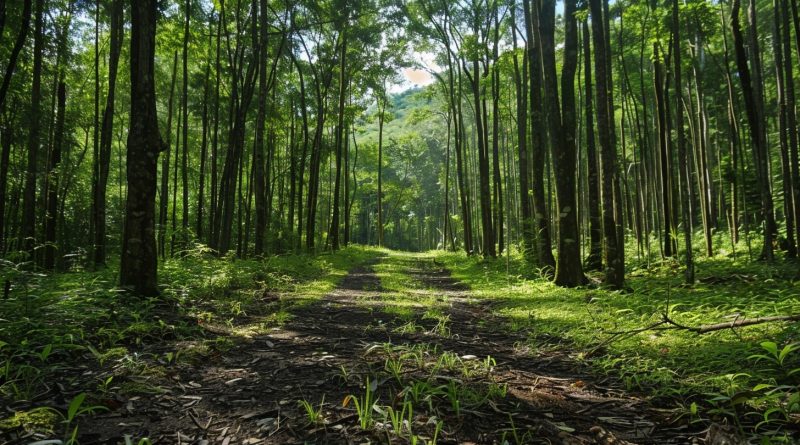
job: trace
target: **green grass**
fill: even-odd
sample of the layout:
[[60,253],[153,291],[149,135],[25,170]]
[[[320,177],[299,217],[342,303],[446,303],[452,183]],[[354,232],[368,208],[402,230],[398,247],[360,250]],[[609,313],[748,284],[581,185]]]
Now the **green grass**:
[[[48,383],[54,380],[62,381],[69,369],[81,364],[113,370],[116,376],[150,377],[163,371],[162,363],[183,360],[202,360],[199,356],[229,348],[234,337],[258,334],[290,320],[292,308],[313,302],[332,290],[349,270],[378,255],[378,250],[364,247],[348,247],[334,254],[273,256],[267,259],[237,260],[214,257],[200,247],[181,258],[169,259],[159,265],[159,280],[162,285],[162,296],[145,299],[130,295],[117,288],[117,264],[99,271],[77,271],[48,275],[28,271],[11,263],[0,269],[0,282],[11,280],[13,288],[8,299],[0,300],[0,404],[29,399],[46,390]],[[170,360],[161,355],[139,354],[149,346],[170,347]],[[119,383],[125,391],[147,393],[150,388],[130,381]],[[0,428],[20,428],[22,419],[1,421]],[[78,388],[93,396],[98,386],[96,380],[84,388]],[[217,336],[202,325],[221,327],[227,335]]]
[[[800,371],[788,376],[792,369],[800,368],[800,353],[791,350],[781,367],[767,360],[757,360],[751,355],[764,353],[762,342],[775,342],[779,348],[800,340],[800,323],[770,323],[701,335],[679,330],[651,331],[618,336],[609,342],[612,332],[627,332],[657,323],[667,310],[674,321],[689,327],[732,320],[738,317],[754,317],[800,313],[800,286],[791,280],[797,271],[797,263],[780,261],[771,265],[747,261],[746,250],[741,248],[736,261],[725,251],[714,257],[697,259],[697,284],[690,287],[683,285],[682,267],[675,261],[651,262],[649,268],[629,252],[628,284],[633,292],[618,292],[600,288],[564,289],[545,280],[517,254],[495,260],[484,260],[459,253],[431,253],[449,268],[455,277],[470,286],[474,296],[491,302],[495,312],[508,319],[508,329],[527,329],[532,348],[569,348],[577,359],[587,362],[597,372],[616,376],[629,388],[688,406],[696,401],[707,406],[709,412],[729,402],[712,399],[722,394],[756,389],[747,400],[726,407],[717,414],[746,415],[749,409],[779,407],[787,414],[800,412],[800,404],[794,403],[800,382]],[[758,384],[783,385],[784,401],[767,400],[772,387],[759,389]]]

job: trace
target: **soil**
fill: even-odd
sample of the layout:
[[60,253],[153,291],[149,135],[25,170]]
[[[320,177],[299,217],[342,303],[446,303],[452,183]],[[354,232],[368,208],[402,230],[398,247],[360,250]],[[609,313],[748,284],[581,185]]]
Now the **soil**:
[[[684,424],[670,424],[667,411],[650,405],[647,399],[624,391],[614,381],[590,375],[566,348],[535,348],[528,332],[510,332],[507,322],[493,315],[490,306],[471,298],[469,289],[453,279],[448,271],[429,259],[409,257],[394,262],[419,285],[416,291],[435,296],[449,319],[444,328],[437,319],[425,318],[426,307],[416,307],[411,320],[384,310],[384,291],[371,263],[351,271],[332,293],[320,300],[293,310],[294,317],[283,325],[246,340],[237,340],[231,347],[189,364],[178,361],[163,375],[153,377],[148,383],[157,382],[158,392],[114,394],[110,411],[86,418],[79,427],[80,444],[123,443],[123,436],[149,437],[153,443],[208,444],[332,444],[411,443],[411,429],[421,445],[436,435],[438,444],[546,443],[551,444],[654,444],[691,443],[696,440]],[[376,410],[372,412],[376,423],[366,430],[360,427],[354,400],[365,395],[368,383],[384,412],[390,406],[400,412],[412,382],[424,382],[439,389],[415,405],[401,438]],[[420,359],[418,367],[409,362],[393,376],[386,360],[401,359],[416,346]],[[444,392],[468,387],[457,408]],[[322,408],[320,418],[313,421],[299,401],[307,401],[314,410]],[[461,365],[437,367],[446,351]],[[469,394],[494,394],[476,400]],[[460,371],[459,367],[476,370],[471,375]]]

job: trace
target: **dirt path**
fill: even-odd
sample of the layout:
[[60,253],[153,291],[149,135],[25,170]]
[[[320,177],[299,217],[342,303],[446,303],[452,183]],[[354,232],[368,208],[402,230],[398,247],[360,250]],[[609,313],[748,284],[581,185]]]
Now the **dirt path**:
[[[104,443],[123,434],[151,438],[155,443],[216,444],[300,444],[425,443],[435,436],[439,444],[561,443],[565,444],[688,443],[684,430],[661,426],[664,420],[642,400],[587,376],[566,354],[529,351],[524,333],[509,333],[503,321],[494,317],[487,306],[471,301],[469,291],[429,259],[406,257],[379,260],[416,285],[403,293],[409,303],[407,312],[392,311],[385,299],[398,291],[383,289],[374,263],[351,271],[335,291],[316,303],[296,309],[290,322],[192,366],[177,366],[172,374],[163,377],[171,383],[160,393],[128,397],[113,411],[82,424],[82,443]],[[359,414],[355,405],[370,405],[368,391],[378,408]],[[416,304],[415,296],[434,305]]]

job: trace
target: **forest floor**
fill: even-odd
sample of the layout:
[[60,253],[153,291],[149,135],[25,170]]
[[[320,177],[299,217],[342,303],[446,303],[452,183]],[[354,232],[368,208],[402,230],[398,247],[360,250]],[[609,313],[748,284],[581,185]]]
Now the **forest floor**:
[[326,270],[308,281],[322,280],[325,285],[246,289],[248,304],[228,310],[234,314],[225,322],[197,309],[215,310],[211,302],[197,303],[189,314],[163,308],[150,309],[147,315],[158,319],[157,325],[183,326],[188,335],[175,335],[143,325],[138,329],[149,330],[123,348],[84,352],[85,361],[61,362],[48,376],[56,381],[40,382],[45,391],[7,403],[9,412],[37,405],[56,405],[58,409],[31,410],[0,422],[0,442],[27,443],[56,436],[35,428],[54,421],[82,444],[121,443],[170,443],[193,444],[364,444],[368,443],[427,444],[624,444],[745,443],[733,429],[714,422],[689,422],[698,413],[679,412],[673,402],[630,387],[615,373],[598,373],[569,341],[547,333],[533,319],[519,326],[503,314],[503,299],[486,298],[487,292],[507,295],[501,282],[489,280],[482,287],[457,280],[449,270],[457,265],[445,255],[364,250],[342,260],[332,256]]
[[[509,334],[503,321],[496,318],[484,302],[473,299],[467,287],[452,279],[448,271],[429,259],[395,254],[352,270],[332,293],[313,303],[291,311],[290,320],[264,334],[255,335],[199,365],[177,367],[155,384],[160,394],[122,399],[117,409],[87,421],[81,436],[81,443],[105,443],[123,434],[151,438],[154,442],[251,444],[405,442],[410,440],[446,443],[621,443],[690,443],[686,426],[668,427],[664,415],[611,381],[594,379],[565,352],[533,353],[525,348],[528,338],[524,332]],[[394,289],[383,289],[375,267],[391,270]],[[367,384],[376,408],[362,413],[367,395]],[[262,323],[256,318],[238,320],[240,324]]]

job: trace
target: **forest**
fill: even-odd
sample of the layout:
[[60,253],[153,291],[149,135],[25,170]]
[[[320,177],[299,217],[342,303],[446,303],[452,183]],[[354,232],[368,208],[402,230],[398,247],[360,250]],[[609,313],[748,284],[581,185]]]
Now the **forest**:
[[112,444],[606,444],[800,444],[800,130],[796,89],[800,82],[800,1],[783,0],[0,0],[0,443],[37,445]]

